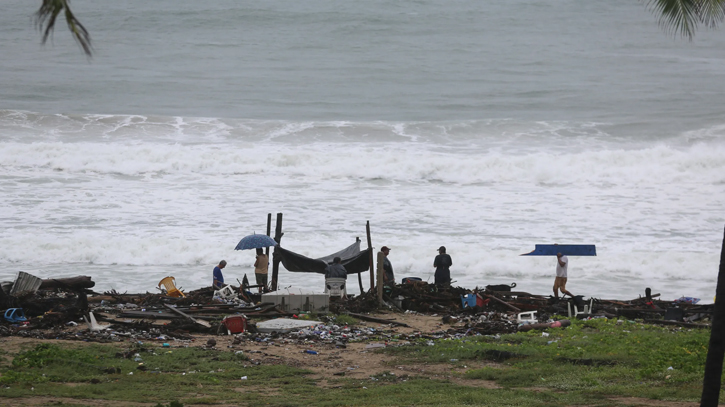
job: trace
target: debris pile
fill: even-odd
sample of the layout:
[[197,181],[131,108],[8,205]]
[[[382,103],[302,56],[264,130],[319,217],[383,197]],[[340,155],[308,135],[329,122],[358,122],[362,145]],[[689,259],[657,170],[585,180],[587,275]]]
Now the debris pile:
[[[42,279],[20,272],[15,282],[2,283],[0,302],[4,315],[0,322],[0,336],[13,335],[94,341],[147,340],[193,340],[191,333],[222,334],[232,333],[228,324],[243,315],[244,326],[236,332],[245,332],[244,339],[254,341],[278,341],[313,342],[340,347],[350,341],[375,340],[387,343],[423,339],[451,338],[472,335],[492,335],[516,332],[526,325],[546,323],[553,319],[597,317],[639,319],[649,323],[668,324],[689,327],[706,327],[710,325],[694,322],[710,320],[714,305],[697,305],[698,299],[684,297],[674,301],[664,301],[647,289],[644,296],[624,301],[577,297],[565,300],[511,290],[517,285],[488,285],[485,289],[456,287],[441,288],[422,281],[412,281],[385,288],[383,305],[379,303],[376,293],[372,291],[331,301],[329,309],[334,314],[346,314],[363,321],[376,323],[385,328],[350,328],[337,322],[324,309],[316,317],[322,322],[284,333],[257,331],[254,322],[274,318],[306,316],[299,313],[303,310],[283,311],[281,306],[261,301],[261,296],[235,287],[227,288],[230,294],[222,298],[210,286],[171,297],[162,290],[158,293],[132,294],[111,291],[99,294],[90,290],[95,284],[90,277],[82,276],[63,279]],[[443,324],[457,324],[436,333],[398,333],[395,329],[406,324],[367,315],[382,310],[390,312],[426,313],[441,316]],[[72,328],[80,324],[89,326],[87,332]]]

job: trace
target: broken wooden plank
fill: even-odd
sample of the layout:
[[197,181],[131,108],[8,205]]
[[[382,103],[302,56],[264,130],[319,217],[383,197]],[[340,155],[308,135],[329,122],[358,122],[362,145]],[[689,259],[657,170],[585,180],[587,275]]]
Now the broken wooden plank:
[[130,311],[123,311],[116,316],[119,318],[132,318],[155,319],[173,319],[182,318],[184,317],[175,313],[165,312],[134,311],[128,310]]
[[208,322],[196,319],[177,309],[169,304],[164,304],[165,306],[174,312],[179,314],[185,317],[195,323],[199,325],[201,325],[207,328],[210,328],[211,326]]
[[347,315],[366,321],[379,323],[384,324],[392,324],[397,326],[410,327],[409,325],[392,320],[388,320],[369,316],[361,314],[347,313]]
[[506,306],[516,312],[521,312],[521,309],[518,308],[512,305],[507,302],[502,300],[495,296],[494,295],[484,294],[485,296],[498,302]]

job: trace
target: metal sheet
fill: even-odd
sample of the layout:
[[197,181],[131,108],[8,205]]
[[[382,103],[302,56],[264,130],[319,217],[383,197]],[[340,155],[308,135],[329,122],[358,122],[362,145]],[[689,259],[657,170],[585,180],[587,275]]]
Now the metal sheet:
[[42,279],[21,271],[16,279],[10,292],[10,295],[14,296],[17,294],[25,292],[36,292],[39,288],[42,283]]

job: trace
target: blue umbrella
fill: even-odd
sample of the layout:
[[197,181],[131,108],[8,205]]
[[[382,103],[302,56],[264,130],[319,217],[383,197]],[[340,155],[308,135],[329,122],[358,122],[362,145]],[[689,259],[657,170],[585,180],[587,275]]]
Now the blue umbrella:
[[252,234],[254,235],[249,235],[241,239],[237,246],[236,245],[235,250],[243,250],[261,248],[272,246],[276,246],[277,242],[269,236],[262,234]]

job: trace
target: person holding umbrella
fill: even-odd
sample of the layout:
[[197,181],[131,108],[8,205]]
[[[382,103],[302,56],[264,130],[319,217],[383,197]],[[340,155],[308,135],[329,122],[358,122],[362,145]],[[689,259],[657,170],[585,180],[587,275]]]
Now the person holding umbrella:
[[[262,248],[279,245],[276,241],[269,236],[257,233],[243,237],[234,249],[237,250],[245,250],[256,249],[257,256],[254,264],[256,281],[261,293],[263,286],[266,293],[266,289],[268,280],[268,270],[269,260],[268,256],[263,253]],[[275,284],[273,280],[273,285]]]
[[256,260],[254,264],[255,270],[256,283],[260,286],[258,291],[262,292],[264,287],[265,293],[268,282],[268,269],[269,261],[268,256],[264,254],[263,248],[256,248]]

